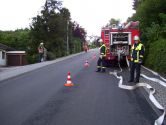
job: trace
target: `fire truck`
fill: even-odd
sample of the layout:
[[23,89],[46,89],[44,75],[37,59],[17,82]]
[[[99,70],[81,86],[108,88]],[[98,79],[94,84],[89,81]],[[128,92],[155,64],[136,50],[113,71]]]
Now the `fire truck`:
[[120,61],[124,60],[127,58],[125,57],[130,58],[130,49],[134,41],[133,39],[135,35],[139,36],[140,35],[139,28],[139,23],[138,21],[134,22],[132,21],[127,24],[123,26],[112,25],[111,27],[103,27],[101,31],[101,38],[104,43],[105,43],[106,47],[106,62],[108,63]]

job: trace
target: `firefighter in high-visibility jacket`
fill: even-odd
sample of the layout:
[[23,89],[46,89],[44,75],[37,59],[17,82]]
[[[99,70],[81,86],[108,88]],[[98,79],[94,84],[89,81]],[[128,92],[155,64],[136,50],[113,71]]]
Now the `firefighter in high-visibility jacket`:
[[100,48],[98,49],[100,49],[100,53],[99,58],[97,62],[97,68],[96,72],[101,72],[99,71],[105,72],[106,70],[106,64],[105,60],[106,54],[106,47],[103,41],[101,40],[98,41],[102,44]]
[[[134,36],[134,42],[135,42],[132,47],[131,49],[131,53],[130,68],[130,78],[129,82],[139,83],[140,76],[141,66],[143,59],[144,52],[145,50],[144,46],[140,41],[139,37],[138,36]],[[135,75],[135,69],[136,71],[136,78]]]

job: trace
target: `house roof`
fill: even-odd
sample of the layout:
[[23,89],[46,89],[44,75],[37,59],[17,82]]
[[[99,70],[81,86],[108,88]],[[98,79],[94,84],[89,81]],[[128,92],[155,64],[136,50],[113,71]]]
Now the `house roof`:
[[15,49],[1,43],[0,44],[0,49],[7,51],[13,51],[17,49]]

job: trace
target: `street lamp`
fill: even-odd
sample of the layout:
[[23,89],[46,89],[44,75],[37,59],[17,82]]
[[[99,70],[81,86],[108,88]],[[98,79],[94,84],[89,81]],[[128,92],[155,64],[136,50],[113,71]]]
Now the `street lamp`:
[[67,46],[67,56],[69,53],[69,48],[68,35],[68,29],[69,21],[67,19],[67,34],[66,38]]

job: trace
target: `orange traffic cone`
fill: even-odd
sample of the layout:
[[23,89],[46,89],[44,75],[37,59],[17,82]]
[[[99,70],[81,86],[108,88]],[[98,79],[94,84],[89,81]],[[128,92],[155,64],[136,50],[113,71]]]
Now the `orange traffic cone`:
[[89,67],[88,59],[87,61],[86,59],[84,66],[85,68],[88,67]]
[[74,86],[74,85],[71,80],[71,77],[70,72],[68,72],[67,81],[64,85],[64,86],[71,87],[69,86]]

